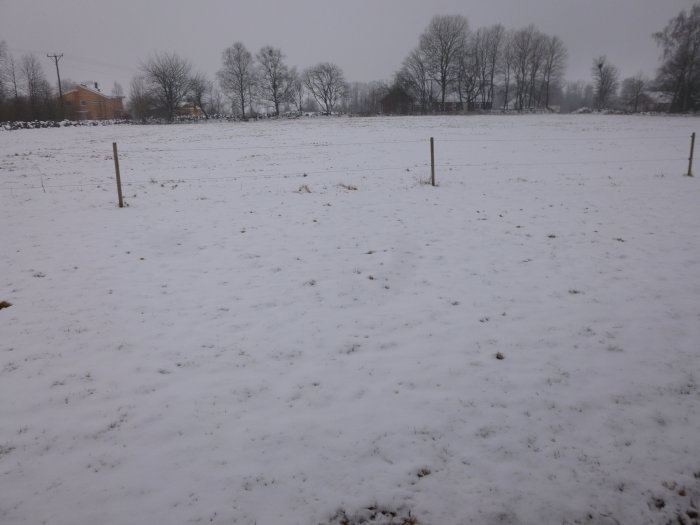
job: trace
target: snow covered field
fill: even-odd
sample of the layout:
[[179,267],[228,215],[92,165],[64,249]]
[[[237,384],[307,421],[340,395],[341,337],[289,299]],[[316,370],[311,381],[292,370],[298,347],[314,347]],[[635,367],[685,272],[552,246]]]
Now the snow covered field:
[[[292,524],[389,523],[452,524],[697,523],[700,498],[700,179],[686,177],[690,133],[700,129],[698,118],[566,116],[332,119],[170,126],[118,126],[0,132],[0,299],[12,305],[0,310],[0,524]],[[111,141],[118,141],[126,208],[117,208]],[[438,187],[429,186],[429,136],[435,136]]]

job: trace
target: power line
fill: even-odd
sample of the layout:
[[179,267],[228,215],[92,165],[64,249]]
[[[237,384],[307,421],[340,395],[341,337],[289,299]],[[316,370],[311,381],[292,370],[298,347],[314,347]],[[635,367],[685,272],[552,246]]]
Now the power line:
[[[131,67],[120,64],[111,63],[88,58],[72,54],[69,54],[64,57],[70,61],[81,62],[87,64],[121,70],[132,73],[139,68],[136,67]],[[33,49],[12,47],[8,45],[7,49],[14,52],[25,53],[31,53],[40,54],[44,51],[38,51]]]
[[133,66],[129,67],[121,64],[117,64],[90,59],[84,57],[73,55],[71,55],[66,58],[76,62],[82,62],[82,63],[94,66],[110,68],[111,69],[119,69],[125,72],[133,73],[139,68]]

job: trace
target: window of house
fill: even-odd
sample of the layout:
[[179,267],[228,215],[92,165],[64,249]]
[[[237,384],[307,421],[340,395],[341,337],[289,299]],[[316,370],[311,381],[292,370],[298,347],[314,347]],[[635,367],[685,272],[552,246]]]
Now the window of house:
[[87,104],[88,103],[84,100],[81,100],[80,103],[81,106],[86,106]]

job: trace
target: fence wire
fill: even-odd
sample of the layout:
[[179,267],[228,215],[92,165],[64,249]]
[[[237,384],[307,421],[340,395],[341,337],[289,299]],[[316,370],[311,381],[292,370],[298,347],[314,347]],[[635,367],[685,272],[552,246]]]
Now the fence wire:
[[[198,153],[230,151],[282,150],[312,148],[323,148],[327,149],[348,147],[391,146],[425,144],[427,158],[428,140],[395,140],[351,142],[331,142],[323,141],[301,142],[295,144],[222,146],[218,147],[132,148],[127,147],[118,152],[123,166],[140,157],[147,157],[154,153]],[[130,180],[122,175],[122,185],[127,187],[150,183],[233,182],[249,179],[263,179],[286,178],[305,175],[346,174],[399,171],[430,170],[430,163],[417,162],[411,165],[398,165],[361,168],[354,167],[340,168],[333,167],[279,172],[244,172],[229,176],[151,178],[147,180]],[[660,158],[635,158],[557,161],[513,162],[491,161],[475,162],[435,161],[436,170],[460,168],[502,168],[564,166],[582,166],[616,164],[674,163],[687,162],[689,158],[669,157]],[[687,137],[667,136],[620,136],[612,138],[603,137],[599,139],[568,137],[538,138],[490,138],[480,137],[455,139],[443,138],[435,141],[437,145],[444,143],[458,144],[503,143],[538,144],[584,142],[588,144],[615,141],[633,141],[676,142],[687,140]],[[37,162],[33,162],[29,169],[34,172],[32,185],[23,185],[19,180],[7,181],[0,184],[0,191],[40,190],[70,188],[100,188],[113,181],[109,180],[90,182],[50,184],[51,177],[42,171]],[[46,158],[61,156],[99,159],[103,161],[113,160],[112,150],[106,147],[104,151],[70,151],[49,148],[37,150],[35,155]],[[41,181],[40,185],[35,183],[37,175]],[[450,156],[454,157],[453,149]],[[27,158],[23,155],[17,158]]]

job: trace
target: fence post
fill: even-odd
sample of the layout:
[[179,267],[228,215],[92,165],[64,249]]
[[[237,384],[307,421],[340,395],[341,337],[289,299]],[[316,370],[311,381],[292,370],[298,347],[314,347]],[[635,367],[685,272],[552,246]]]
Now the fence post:
[[118,158],[117,143],[113,141],[113,155],[115,167],[116,177],[116,181],[118,197],[118,203],[120,208],[124,208],[123,201],[122,190],[120,176],[119,163]]
[[431,184],[432,186],[436,186],[435,177],[435,171],[434,150],[434,140],[432,136],[430,139],[430,145],[431,167]]
[[691,143],[689,160],[689,164],[687,176],[692,177],[693,177],[692,171],[692,167],[694,152],[694,147],[696,134],[694,131],[691,136]]

